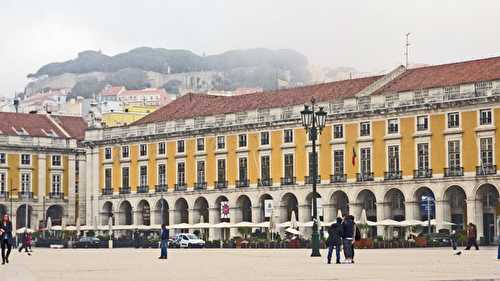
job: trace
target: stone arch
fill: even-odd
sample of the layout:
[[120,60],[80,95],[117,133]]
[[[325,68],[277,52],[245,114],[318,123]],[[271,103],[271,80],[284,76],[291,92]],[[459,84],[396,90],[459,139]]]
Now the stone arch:
[[452,226],[452,229],[464,229],[466,221],[466,202],[467,198],[465,190],[461,186],[457,185],[452,185],[445,190],[443,198],[445,202],[443,210],[444,212],[444,219],[445,221],[454,223],[455,225]]
[[[306,196],[305,201],[305,206],[303,210],[304,213],[305,211],[305,217],[308,221],[312,221],[313,219],[313,192],[311,192]],[[317,192],[317,196],[320,206],[321,204],[321,208],[318,208],[318,217],[319,215],[321,221],[323,221],[323,216],[324,216],[321,212],[321,211],[323,208],[323,204],[321,195],[318,193]]]
[[489,243],[493,243],[498,235],[498,226],[496,223],[500,215],[499,193],[498,188],[488,182],[479,186],[475,194],[475,205],[476,217],[479,221],[474,222],[478,227],[478,236],[483,237],[485,242]]
[[[220,211],[221,209],[221,203],[226,201],[229,202],[229,200],[226,196],[222,195],[218,197],[217,197],[215,201],[215,208],[217,212],[215,223],[218,223],[223,221],[227,221],[227,222],[231,221],[232,218],[231,217],[228,219],[221,219]],[[230,206],[228,207],[232,208],[235,206]]]
[[375,195],[372,191],[367,189],[363,189],[357,194],[356,199],[356,203],[359,209],[357,213],[352,215],[358,218],[359,218],[363,209],[365,209],[367,215],[367,219],[371,221],[377,221],[377,201]]
[[132,206],[129,201],[125,200],[123,201],[122,201],[119,207],[119,224],[122,225],[132,225],[133,223]]
[[[268,215],[266,218],[265,208],[265,204],[266,200],[273,200],[273,198],[270,194],[266,193],[260,196],[258,201],[260,206],[260,222],[269,221],[270,217]],[[275,206],[272,207],[275,208]],[[273,203],[274,205],[274,202]]]
[[16,212],[16,229],[18,229],[23,227],[28,226],[28,228],[33,227],[32,221],[33,217],[33,208],[30,204],[27,209],[28,211],[28,220],[26,224],[26,204],[22,204],[24,205],[19,206]]
[[252,222],[252,204],[250,198],[246,195],[240,195],[236,201],[237,210],[235,220],[235,222],[241,222],[243,221],[248,222]]
[[427,221],[430,213],[430,219],[434,219],[436,210],[435,205],[435,194],[429,187],[425,186],[420,186],[422,187],[417,188],[413,194],[413,199],[416,203],[416,208],[415,213],[418,220]]
[[332,207],[331,210],[332,214],[331,218],[336,218],[338,213],[338,210],[340,210],[343,216],[344,215],[349,214],[349,200],[348,196],[344,191],[338,190],[334,192],[333,192],[330,198],[330,203]]
[[187,202],[185,198],[179,198],[175,203],[175,217],[174,215],[175,220],[174,223],[176,224],[185,223],[189,223],[189,207]]
[[194,213],[194,223],[198,223],[202,221],[201,217],[205,223],[209,223],[209,206],[208,201],[205,197],[201,196],[195,200],[193,209]]
[[285,222],[290,221],[292,213],[293,212],[295,212],[296,217],[299,221],[299,206],[297,197],[293,194],[293,193],[289,192],[284,194],[281,198],[280,205],[280,222]]
[[384,205],[384,218],[399,221],[405,220],[405,205],[406,201],[403,193],[400,189],[396,188],[391,188],[385,193],[383,207]]
[[151,223],[151,211],[149,202],[147,200],[143,199],[144,200],[140,200],[136,208],[137,212],[136,224],[141,225],[150,225]]
[[109,201],[107,201],[103,204],[101,212],[101,225],[108,225],[109,223],[109,218],[112,217],[113,219],[113,224],[115,224],[113,213],[113,203]]
[[49,217],[51,220],[52,226],[58,226],[62,225],[62,221],[64,213],[64,210],[62,206],[60,205],[52,205],[47,209],[46,214],[47,221]]
[[169,220],[169,206],[167,201],[163,198],[160,198],[155,205],[155,224],[160,225],[164,223],[164,224],[169,225],[170,221]]

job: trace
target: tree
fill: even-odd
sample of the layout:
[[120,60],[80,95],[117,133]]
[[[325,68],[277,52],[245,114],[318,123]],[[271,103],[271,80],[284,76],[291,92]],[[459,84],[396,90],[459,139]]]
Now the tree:
[[174,80],[170,80],[163,85],[162,85],[161,89],[162,88],[169,93],[178,95],[180,92],[180,88],[182,84],[182,81],[175,79]]
[[93,95],[98,95],[102,90],[105,87],[106,83],[95,78],[90,78],[85,80],[77,82],[73,87],[70,94],[67,97],[67,99],[75,98],[79,96],[86,98],[92,98]]
[[146,81],[148,80],[146,73],[142,70],[129,68],[125,68],[116,72],[111,75],[108,79],[109,84],[116,86],[124,86],[128,89],[133,90],[137,90],[146,88],[150,87],[150,83]]

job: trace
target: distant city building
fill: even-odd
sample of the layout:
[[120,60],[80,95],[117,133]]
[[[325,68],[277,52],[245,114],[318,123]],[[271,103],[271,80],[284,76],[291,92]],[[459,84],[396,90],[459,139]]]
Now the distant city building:
[[172,100],[171,98],[164,89],[148,88],[147,89],[137,90],[129,90],[123,91],[117,94],[117,99],[125,104],[130,105],[147,105],[160,106],[164,105],[168,103]]
[[102,120],[103,127],[109,127],[122,126],[130,124],[140,119],[159,108],[155,106],[141,106],[137,105],[135,106],[126,106],[123,110],[119,111],[109,111],[103,112],[101,116]]
[[126,91],[126,88],[123,86],[114,86],[108,85],[101,91],[100,96],[100,100],[103,101],[118,101],[118,95]]

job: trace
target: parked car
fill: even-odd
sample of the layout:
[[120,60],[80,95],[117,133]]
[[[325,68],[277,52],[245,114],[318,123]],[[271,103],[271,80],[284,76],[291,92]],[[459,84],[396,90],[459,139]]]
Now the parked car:
[[205,242],[201,239],[199,239],[196,235],[188,233],[180,233],[182,234],[177,234],[172,241],[171,244],[172,247],[181,248],[202,248],[205,246]]
[[81,237],[74,245],[75,248],[99,248],[101,243],[101,242],[98,238],[92,237]]

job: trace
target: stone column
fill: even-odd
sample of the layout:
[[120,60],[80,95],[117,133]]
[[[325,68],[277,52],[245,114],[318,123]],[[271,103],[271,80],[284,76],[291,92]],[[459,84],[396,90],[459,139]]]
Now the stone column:
[[85,155],[77,155],[79,169],[78,182],[78,193],[77,195],[78,201],[77,218],[80,218],[80,224],[86,224],[86,217],[88,205],[86,204],[87,188],[87,173]]
[[[216,224],[219,220],[216,217],[220,215],[218,208],[209,208],[209,219],[208,223],[212,224]],[[218,229],[210,228],[209,231],[209,235],[208,239],[211,240],[216,240],[220,239],[220,232]]]
[[418,220],[421,218],[418,218],[418,202],[405,202],[405,220]]
[[[239,208],[237,207],[231,207],[230,210],[230,223],[234,224],[236,223],[236,219],[237,213]],[[239,235],[237,228],[230,228],[230,235],[229,239]]]
[[251,208],[252,216],[252,223],[260,223],[262,218],[261,219],[260,212],[260,206],[255,206]]
[[[38,194],[35,195],[37,195],[40,207],[36,209],[38,209],[37,215],[40,220],[42,220],[46,211],[44,208],[43,204],[44,198],[47,194],[46,179],[46,172],[47,168],[46,163],[46,159],[47,155],[45,154],[39,154],[38,157]],[[35,207],[33,211],[35,212]]]
[[[376,203],[376,209],[377,221],[379,222],[385,219],[384,210],[385,204],[383,203]],[[377,226],[377,236],[383,236],[385,240],[387,237],[388,239],[385,229],[387,228],[384,226]]]
[[75,187],[75,159],[76,161],[75,155],[69,155],[68,158],[68,167],[66,167],[68,174],[68,192],[67,196],[68,204],[67,213],[68,217],[68,223],[70,223],[71,224],[75,222],[76,200]]
[[447,201],[439,200],[441,201],[436,200],[435,205],[436,218],[436,223],[435,232],[436,232],[440,229],[444,228],[443,221],[444,223],[445,217],[450,217],[450,210],[448,206],[447,207],[448,202]]
[[484,236],[483,215],[483,209],[482,202],[478,200],[468,200],[466,201],[467,211],[467,224],[472,223],[476,225],[477,229],[477,235],[478,239]]

